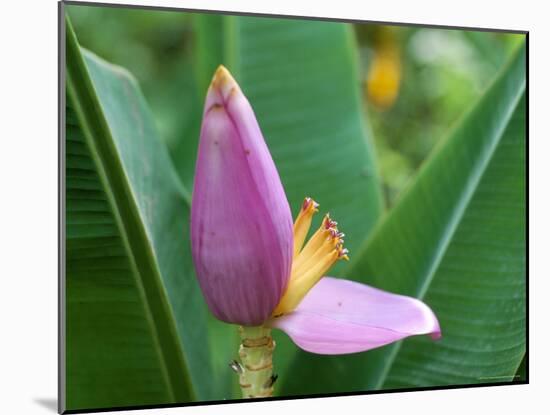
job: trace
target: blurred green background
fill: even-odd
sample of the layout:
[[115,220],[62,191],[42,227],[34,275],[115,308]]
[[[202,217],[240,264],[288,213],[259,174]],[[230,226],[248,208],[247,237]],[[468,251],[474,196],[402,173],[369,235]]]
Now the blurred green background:
[[[391,206],[400,192],[436,143],[481,94],[515,48],[524,39],[523,35],[493,32],[437,29],[369,24],[353,24],[359,47],[361,89],[365,110],[374,136],[379,170],[387,208]],[[106,60],[125,67],[137,78],[151,108],[161,137],[169,147],[172,155],[189,149],[182,147],[182,137],[198,136],[200,126],[197,119],[185,115],[195,110],[197,103],[201,106],[205,91],[198,91],[194,77],[204,76],[196,73],[192,56],[196,38],[192,13],[83,6],[69,7],[68,11],[82,46],[91,50]],[[193,169],[191,165],[177,167],[182,177],[190,177],[184,169]],[[197,100],[182,100],[181,96],[194,96]]]

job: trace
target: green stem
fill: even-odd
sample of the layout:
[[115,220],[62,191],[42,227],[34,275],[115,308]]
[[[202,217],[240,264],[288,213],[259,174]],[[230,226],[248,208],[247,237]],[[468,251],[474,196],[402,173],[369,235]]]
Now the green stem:
[[240,327],[241,341],[239,352],[241,363],[239,370],[239,381],[243,397],[244,398],[270,397],[273,393],[273,387],[274,379],[272,373],[273,367],[272,360],[272,356],[275,344],[270,334],[271,329],[259,326],[261,327]]

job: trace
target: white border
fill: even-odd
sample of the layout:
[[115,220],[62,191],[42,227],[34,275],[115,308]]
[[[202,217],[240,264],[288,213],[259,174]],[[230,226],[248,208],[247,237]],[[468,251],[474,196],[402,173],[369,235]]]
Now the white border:
[[[57,5],[55,0],[22,0],[2,3],[0,31],[0,91],[1,113],[0,136],[0,226],[2,261],[0,300],[1,332],[0,375],[2,390],[0,405],[3,413],[52,414],[57,390]],[[549,249],[544,237],[549,232],[549,181],[550,134],[548,130],[549,56],[548,15],[543,2],[505,2],[493,0],[457,0],[446,2],[432,0],[365,2],[354,0],[340,0],[331,2],[284,0],[258,2],[241,0],[163,1],[130,0],[113,2],[194,8],[386,21],[525,30],[530,30],[530,223],[535,225],[530,227],[530,277],[531,385],[300,400],[279,402],[179,408],[123,412],[134,414],[174,413],[183,414],[230,414],[276,413],[282,410],[296,412],[391,414],[401,411],[428,414],[500,413],[516,414],[546,403],[549,344],[547,332],[548,300],[550,274],[545,262]]]

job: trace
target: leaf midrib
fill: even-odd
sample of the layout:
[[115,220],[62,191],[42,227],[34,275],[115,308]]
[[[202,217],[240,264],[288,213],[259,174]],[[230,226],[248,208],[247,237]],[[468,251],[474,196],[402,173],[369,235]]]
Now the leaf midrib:
[[[131,219],[120,213],[120,198],[112,191],[113,185],[112,180],[118,173],[114,170],[122,171],[122,163],[116,150],[111,130],[101,109],[99,99],[93,85],[69,19],[66,15],[67,39],[67,76],[68,90],[89,148],[90,154],[94,161],[105,192],[123,242],[144,307],[165,381],[173,400],[189,398],[181,395],[186,387],[191,398],[196,399],[196,393],[190,380],[190,376],[182,350],[172,312],[162,285],[160,271],[137,205],[134,193],[124,172],[118,176],[124,189],[127,203],[135,224],[129,223]],[[159,322],[153,312],[145,289],[144,278],[137,261],[134,244],[146,241],[142,246],[144,253],[141,262],[147,263],[147,268],[152,271],[153,281],[159,297],[161,306],[165,312],[167,330],[171,338],[172,347],[179,367],[174,369],[167,362],[166,350],[162,346],[166,342],[161,342],[158,330]],[[117,166],[110,169],[102,159],[94,137],[94,125],[96,125],[96,136],[106,137],[104,145],[110,147],[112,157]],[[128,235],[129,226],[134,226],[141,237],[132,242]],[[189,204],[190,198],[182,183],[178,182],[178,186],[183,190],[184,198]],[[93,113],[88,116],[80,103],[88,101],[88,110]]]
[[[464,187],[459,198],[460,202],[455,211],[450,217],[435,254],[430,262],[429,268],[424,275],[423,281],[415,295],[417,299],[423,299],[427,292],[435,274],[461,221],[490,162],[509,124],[515,110],[520,102],[526,86],[524,79],[506,109],[506,113],[498,127],[492,139],[487,140],[488,144],[485,157],[479,157],[476,166]],[[401,347],[402,341],[391,346],[391,351],[385,362],[383,369],[374,389],[381,389]],[[367,253],[369,245],[390,215],[388,213],[359,249],[358,259]],[[429,162],[425,162],[415,179],[408,187],[396,203],[405,198],[410,190],[414,188],[416,183],[421,180],[429,166]],[[482,93],[476,104],[471,109],[463,115],[455,125],[460,126],[465,119],[482,103],[486,94]],[[504,77],[510,66],[514,64],[514,58],[510,63],[504,67],[499,75],[485,90],[488,91]],[[446,140],[442,140],[429,159],[436,158],[438,153],[445,147]],[[344,275],[349,275],[359,260],[355,260],[344,270]],[[450,138],[454,135],[455,129],[447,136]]]
[[[450,223],[446,226],[447,231],[443,235],[443,242],[439,244],[439,248],[426,274],[425,280],[416,294],[417,299],[423,299],[429,288],[436,272],[446,252],[454,234],[470,203],[477,187],[503,135],[505,128],[501,128],[498,135],[498,139],[494,139],[491,145],[488,156],[481,161],[480,172],[477,176],[475,175],[468,182],[460,200],[461,202],[456,210],[455,214],[451,216]],[[403,343],[399,342],[393,346],[391,353],[386,361],[382,375],[375,386],[375,390],[383,387],[392,366]],[[506,115],[506,123],[502,123],[506,126],[509,122],[513,113],[513,109]],[[519,102],[521,94],[519,94],[513,106],[515,108]]]

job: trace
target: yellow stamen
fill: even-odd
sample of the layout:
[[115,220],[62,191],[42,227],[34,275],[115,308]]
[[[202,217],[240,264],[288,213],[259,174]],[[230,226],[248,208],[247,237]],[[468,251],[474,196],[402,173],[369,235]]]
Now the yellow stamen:
[[330,231],[325,228],[323,224],[320,227],[309,240],[301,252],[297,256],[295,255],[292,265],[293,269],[302,265],[305,260],[315,253],[324,243],[326,239],[329,235]]
[[297,306],[307,293],[319,280],[323,275],[334,263],[338,258],[338,252],[333,250],[312,267],[303,274],[295,278],[291,279],[288,286],[285,294],[278,305],[273,314],[276,316],[282,314],[290,312]]
[[296,220],[294,224],[294,258],[296,258],[301,249],[306,238],[311,225],[311,221],[313,216],[317,211],[318,205],[315,201],[308,197],[309,198],[305,198],[304,202]]
[[296,279],[309,269],[313,267],[323,258],[328,254],[334,251],[338,243],[341,241],[336,237],[331,236],[328,230],[322,241],[318,248],[314,253],[309,255],[305,255],[301,253],[298,258],[302,261],[294,261],[292,267],[292,274]]
[[277,316],[291,312],[302,300],[309,291],[324,275],[337,260],[342,259],[348,260],[347,249],[343,248],[343,234],[339,232],[335,221],[331,220],[327,213],[319,228],[301,250],[310,227],[313,214],[317,211],[318,205],[309,198],[306,198],[294,226],[295,248],[291,276],[285,293],[272,315]]

